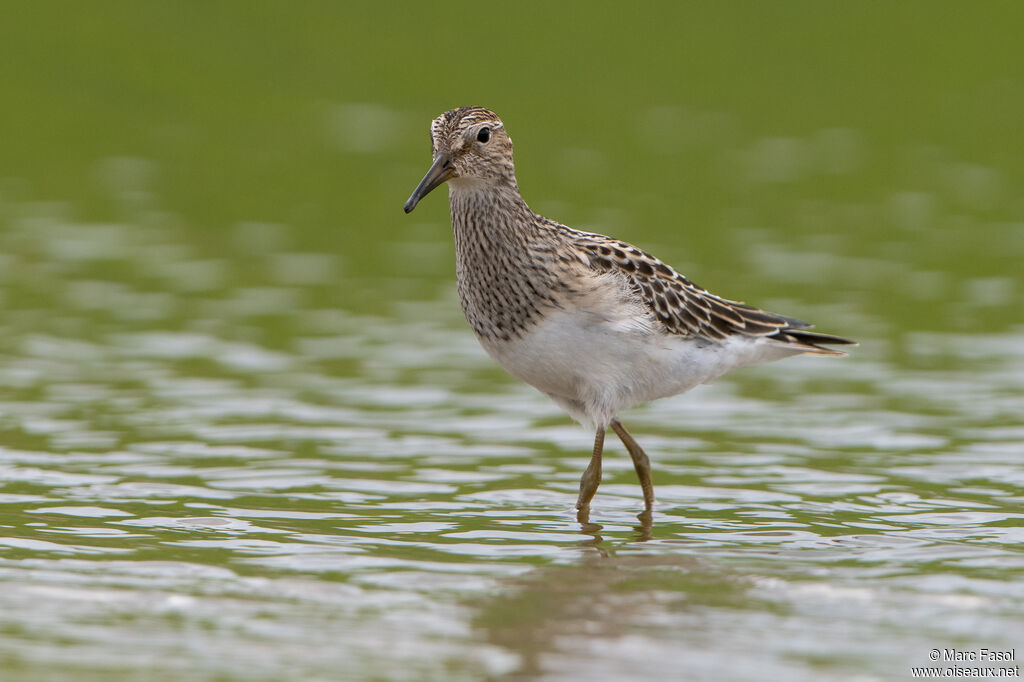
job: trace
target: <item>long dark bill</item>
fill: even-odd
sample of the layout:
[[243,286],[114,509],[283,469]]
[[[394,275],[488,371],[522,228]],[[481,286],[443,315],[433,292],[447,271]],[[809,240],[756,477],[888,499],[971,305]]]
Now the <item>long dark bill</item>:
[[439,154],[434,160],[432,165],[404,205],[404,211],[408,214],[414,209],[421,199],[452,176],[454,170],[450,158],[447,154]]

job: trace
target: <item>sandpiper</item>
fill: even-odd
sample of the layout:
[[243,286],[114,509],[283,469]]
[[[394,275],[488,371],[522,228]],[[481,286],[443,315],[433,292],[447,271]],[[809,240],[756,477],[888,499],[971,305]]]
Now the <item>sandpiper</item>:
[[642,487],[646,514],[650,514],[654,498],[648,457],[617,417],[620,412],[642,402],[679,394],[735,368],[804,353],[838,356],[846,354],[824,346],[854,344],[848,339],[809,331],[810,324],[717,296],[701,288],[658,259],[628,243],[602,235],[575,230],[533,212],[520,195],[514,171],[512,143],[499,116],[482,107],[461,107],[439,115],[431,124],[433,163],[403,207],[407,214],[432,190],[447,181],[456,254],[458,294],[466,317],[482,346],[505,370],[546,394],[578,421],[596,427],[592,458],[581,480],[577,508],[585,514],[600,483],[604,431],[610,426],[629,451]]

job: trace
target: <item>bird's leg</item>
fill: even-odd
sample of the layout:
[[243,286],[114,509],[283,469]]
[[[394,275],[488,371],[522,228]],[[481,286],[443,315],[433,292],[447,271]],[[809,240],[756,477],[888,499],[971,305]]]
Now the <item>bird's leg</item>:
[[605,432],[605,428],[598,428],[596,433],[592,458],[580,481],[580,491],[576,507],[580,510],[587,509],[601,481],[602,469],[602,455]]
[[649,512],[652,508],[654,500],[653,486],[651,480],[651,469],[648,456],[622,424],[615,418],[611,423],[612,428],[630,453],[642,488],[645,505],[645,511]]

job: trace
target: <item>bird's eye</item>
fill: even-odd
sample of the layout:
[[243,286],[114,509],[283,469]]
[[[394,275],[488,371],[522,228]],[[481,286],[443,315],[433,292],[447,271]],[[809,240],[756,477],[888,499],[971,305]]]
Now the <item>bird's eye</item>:
[[490,130],[488,127],[484,127],[479,130],[477,136],[477,140],[481,143],[485,143],[489,141],[490,137]]

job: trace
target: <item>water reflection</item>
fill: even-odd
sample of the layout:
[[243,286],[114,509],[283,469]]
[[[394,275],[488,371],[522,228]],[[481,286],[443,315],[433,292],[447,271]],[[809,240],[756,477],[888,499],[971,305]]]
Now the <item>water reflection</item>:
[[625,550],[615,553],[585,552],[573,564],[545,567],[506,584],[504,593],[482,604],[474,624],[485,632],[487,641],[507,648],[519,655],[519,667],[509,679],[547,679],[567,675],[574,678],[621,679],[639,676],[673,680],[683,674],[704,679],[715,668],[699,655],[704,643],[689,639],[693,629],[698,628],[702,609],[754,606],[745,593],[753,586],[719,571],[699,559],[684,555],[635,554]]
[[[601,524],[590,521],[591,510],[589,505],[576,511],[576,518],[580,526],[580,533],[593,538],[584,542],[582,546],[592,547],[607,556],[607,551],[601,547],[605,539],[599,534],[603,527]],[[634,526],[635,535],[634,542],[644,542],[650,540],[652,536],[653,520],[653,513],[650,509],[646,509],[637,515],[638,525]]]

